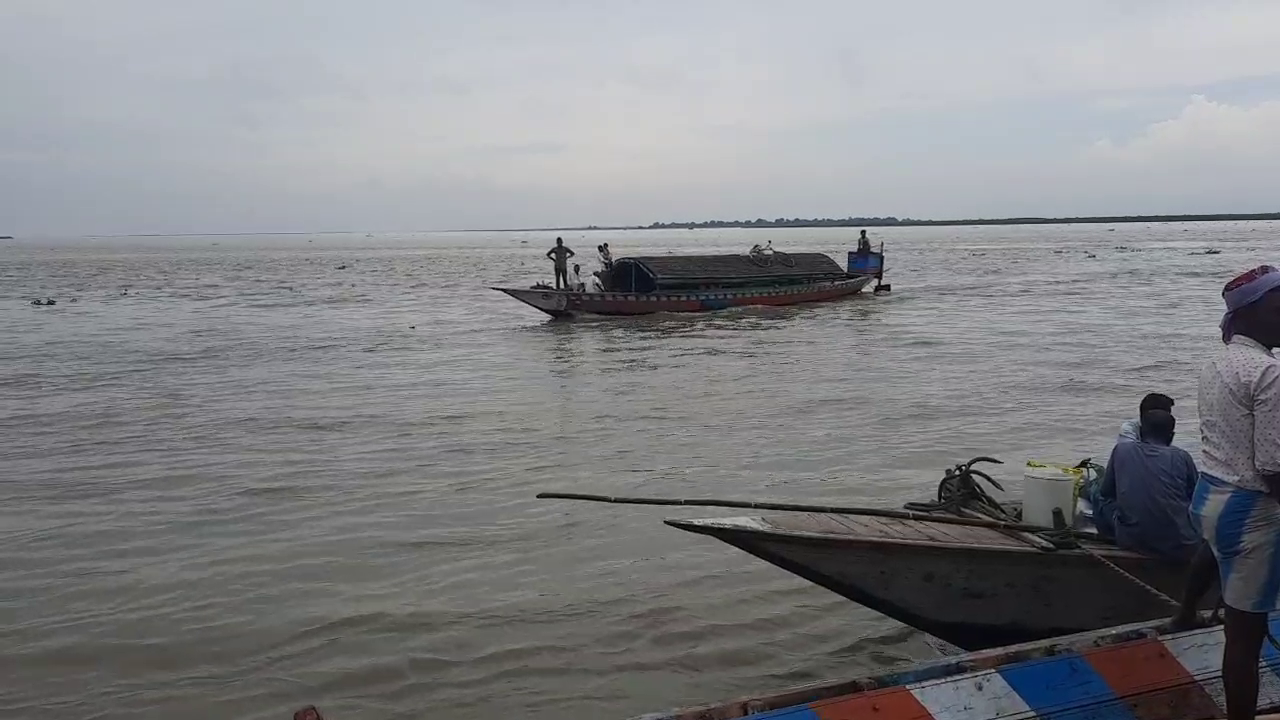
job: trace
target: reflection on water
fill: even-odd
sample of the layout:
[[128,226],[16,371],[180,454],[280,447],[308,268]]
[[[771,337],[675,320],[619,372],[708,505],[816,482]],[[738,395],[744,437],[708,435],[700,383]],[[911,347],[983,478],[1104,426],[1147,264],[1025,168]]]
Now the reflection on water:
[[[894,229],[871,234],[886,241],[893,294],[805,306],[556,322],[486,287],[551,279],[541,234],[157,238],[0,245],[0,320],[9,331],[0,347],[0,462],[0,600],[9,614],[0,632],[0,705],[16,718],[286,717],[296,706],[316,702],[330,717],[614,717],[855,673],[937,652],[909,630],[717,542],[666,528],[659,520],[716,511],[592,506],[533,500],[539,490],[892,505],[931,494],[943,467],[982,453],[1006,459],[1005,480],[1025,458],[1070,460],[1101,455],[1143,394],[1156,389],[1176,396],[1182,444],[1196,451],[1195,377],[1214,348],[1222,281],[1267,259],[1256,254],[1277,225],[1229,224]],[[610,243],[617,255],[741,251],[766,238],[781,250],[844,253],[857,232],[826,230],[611,232],[570,244]],[[36,296],[80,301],[31,308]]]
[[544,326],[548,348],[548,367],[555,376],[568,380],[574,376],[574,372],[583,360],[583,352],[580,346],[583,340],[573,326],[567,323],[549,323]]

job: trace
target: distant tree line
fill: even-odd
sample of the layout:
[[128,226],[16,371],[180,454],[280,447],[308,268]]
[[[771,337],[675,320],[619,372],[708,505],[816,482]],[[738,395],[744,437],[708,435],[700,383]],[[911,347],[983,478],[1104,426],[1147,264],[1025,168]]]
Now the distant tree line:
[[696,222],[654,222],[644,229],[677,229],[779,227],[849,227],[1013,225],[1091,223],[1174,222],[1252,220],[1280,220],[1280,213],[1254,213],[1250,214],[1212,214],[1101,216],[1050,218],[1038,217],[957,219],[949,220],[927,220],[891,217],[801,218],[785,218],[745,220],[711,220]]
[[646,227],[650,229],[677,228],[685,229],[704,228],[759,227],[844,227],[857,225],[864,226],[880,226],[910,224],[922,222],[910,219],[901,219],[889,216],[889,217],[807,218],[788,218],[782,217],[771,220],[760,218],[753,220],[712,220],[697,222],[674,222],[668,223],[656,222]]

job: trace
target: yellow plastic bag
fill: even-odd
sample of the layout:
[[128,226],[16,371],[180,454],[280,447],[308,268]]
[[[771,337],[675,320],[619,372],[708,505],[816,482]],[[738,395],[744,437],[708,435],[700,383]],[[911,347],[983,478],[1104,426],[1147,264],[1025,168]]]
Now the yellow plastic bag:
[[1077,497],[1079,497],[1081,488],[1085,479],[1085,469],[1083,468],[1054,463],[1042,463],[1037,461],[1027,460],[1026,466],[1033,468],[1049,468],[1056,469],[1074,476],[1073,484]]

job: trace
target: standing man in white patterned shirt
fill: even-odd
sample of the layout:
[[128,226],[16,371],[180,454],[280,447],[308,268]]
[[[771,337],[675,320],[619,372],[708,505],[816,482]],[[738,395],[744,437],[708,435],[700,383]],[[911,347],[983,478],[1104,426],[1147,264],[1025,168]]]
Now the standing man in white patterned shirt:
[[1270,266],[1261,266],[1234,278],[1222,290],[1227,309],[1221,324],[1226,349],[1202,371],[1198,400],[1202,440],[1201,472],[1190,509],[1191,519],[1207,543],[1195,559],[1175,627],[1193,623],[1196,605],[1212,583],[1215,567],[1224,600],[1223,680],[1228,720],[1255,720],[1260,652],[1268,630],[1268,613],[1280,608],[1280,363],[1271,352],[1280,345],[1280,272]]

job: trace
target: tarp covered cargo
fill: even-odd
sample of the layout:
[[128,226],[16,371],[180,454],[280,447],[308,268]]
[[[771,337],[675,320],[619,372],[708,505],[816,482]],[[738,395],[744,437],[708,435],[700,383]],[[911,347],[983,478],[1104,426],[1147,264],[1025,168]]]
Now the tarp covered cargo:
[[793,284],[843,279],[848,275],[843,268],[827,255],[820,253],[779,253],[770,256],[756,257],[741,254],[723,255],[677,255],[622,258],[616,261],[608,280],[609,288],[624,292],[647,292],[696,288],[706,286],[720,287]]

